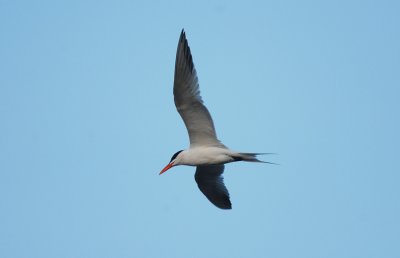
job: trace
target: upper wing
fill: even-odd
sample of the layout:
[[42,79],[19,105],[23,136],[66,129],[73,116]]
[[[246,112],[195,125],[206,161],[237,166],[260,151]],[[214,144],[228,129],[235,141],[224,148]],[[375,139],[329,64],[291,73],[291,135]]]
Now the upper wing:
[[203,103],[200,93],[197,75],[193,62],[189,46],[184,32],[182,29],[178,45],[175,66],[174,89],[173,89],[175,105],[184,122],[188,132],[191,146],[208,145],[223,146],[217,138],[212,118],[209,112]]
[[197,183],[199,188],[202,192],[208,199],[212,203],[219,208],[224,209],[231,209],[231,203],[229,197],[229,193],[227,189],[224,184],[222,174],[224,170],[224,165],[208,165],[204,166],[197,166],[195,175],[195,179]]

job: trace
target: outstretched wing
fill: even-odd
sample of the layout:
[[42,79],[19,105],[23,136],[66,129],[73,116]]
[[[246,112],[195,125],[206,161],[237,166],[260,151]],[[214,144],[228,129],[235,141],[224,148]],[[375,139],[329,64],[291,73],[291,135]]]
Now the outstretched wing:
[[217,138],[212,118],[209,112],[203,103],[200,93],[197,74],[194,66],[190,49],[184,32],[182,29],[177,49],[175,66],[174,89],[173,89],[175,105],[185,124],[189,135],[191,147],[196,146],[212,145],[215,146],[223,146]]
[[219,208],[224,209],[231,209],[231,203],[229,197],[229,193],[227,189],[224,184],[222,174],[224,170],[224,165],[206,165],[202,166],[197,166],[195,175],[195,179],[201,192],[207,197],[209,201]]

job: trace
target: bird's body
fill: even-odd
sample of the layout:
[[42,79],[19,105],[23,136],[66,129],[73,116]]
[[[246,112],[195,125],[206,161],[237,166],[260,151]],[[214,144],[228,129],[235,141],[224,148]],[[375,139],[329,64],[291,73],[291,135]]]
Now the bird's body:
[[196,166],[195,179],[199,188],[203,193],[213,204],[222,209],[231,209],[231,203],[229,198],[229,194],[223,182],[222,174],[224,170],[224,164],[237,161],[264,162],[257,159],[258,153],[242,153],[233,151],[228,148],[218,140],[212,118],[209,112],[203,103],[200,93],[197,75],[193,62],[192,57],[184,31],[182,30],[179,41],[177,51],[175,66],[174,89],[173,88],[175,105],[184,122],[188,132],[190,141],[190,147],[185,150],[179,151],[173,155],[169,163],[160,173],[161,174],[174,166],[181,165]]
[[224,164],[236,161],[242,161],[263,162],[256,159],[255,156],[259,154],[240,153],[236,152],[224,147],[204,146],[199,146],[197,147],[190,148],[181,152],[176,161],[181,165],[195,166],[206,165],[215,165]]
[[202,165],[212,165],[223,164],[234,161],[233,156],[232,158],[233,153],[229,149],[217,147],[209,146],[200,146],[198,147],[190,148],[185,150],[181,153],[179,163],[183,165],[195,166]]

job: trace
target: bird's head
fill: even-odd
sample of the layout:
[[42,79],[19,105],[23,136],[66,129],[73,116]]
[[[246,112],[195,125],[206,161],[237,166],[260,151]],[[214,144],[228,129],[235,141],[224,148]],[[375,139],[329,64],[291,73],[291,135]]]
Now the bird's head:
[[172,156],[170,161],[167,166],[165,166],[159,174],[161,175],[163,173],[172,167],[180,164],[179,161],[180,161],[182,157],[181,152],[182,154],[183,150],[181,150],[177,152]]

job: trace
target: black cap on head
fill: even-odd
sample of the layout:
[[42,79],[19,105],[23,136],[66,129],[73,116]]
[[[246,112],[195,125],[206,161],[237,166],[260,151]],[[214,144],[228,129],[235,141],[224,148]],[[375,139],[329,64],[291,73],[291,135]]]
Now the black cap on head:
[[179,150],[181,151],[176,152],[172,157],[170,161],[171,163],[179,154],[180,153],[184,150]]

